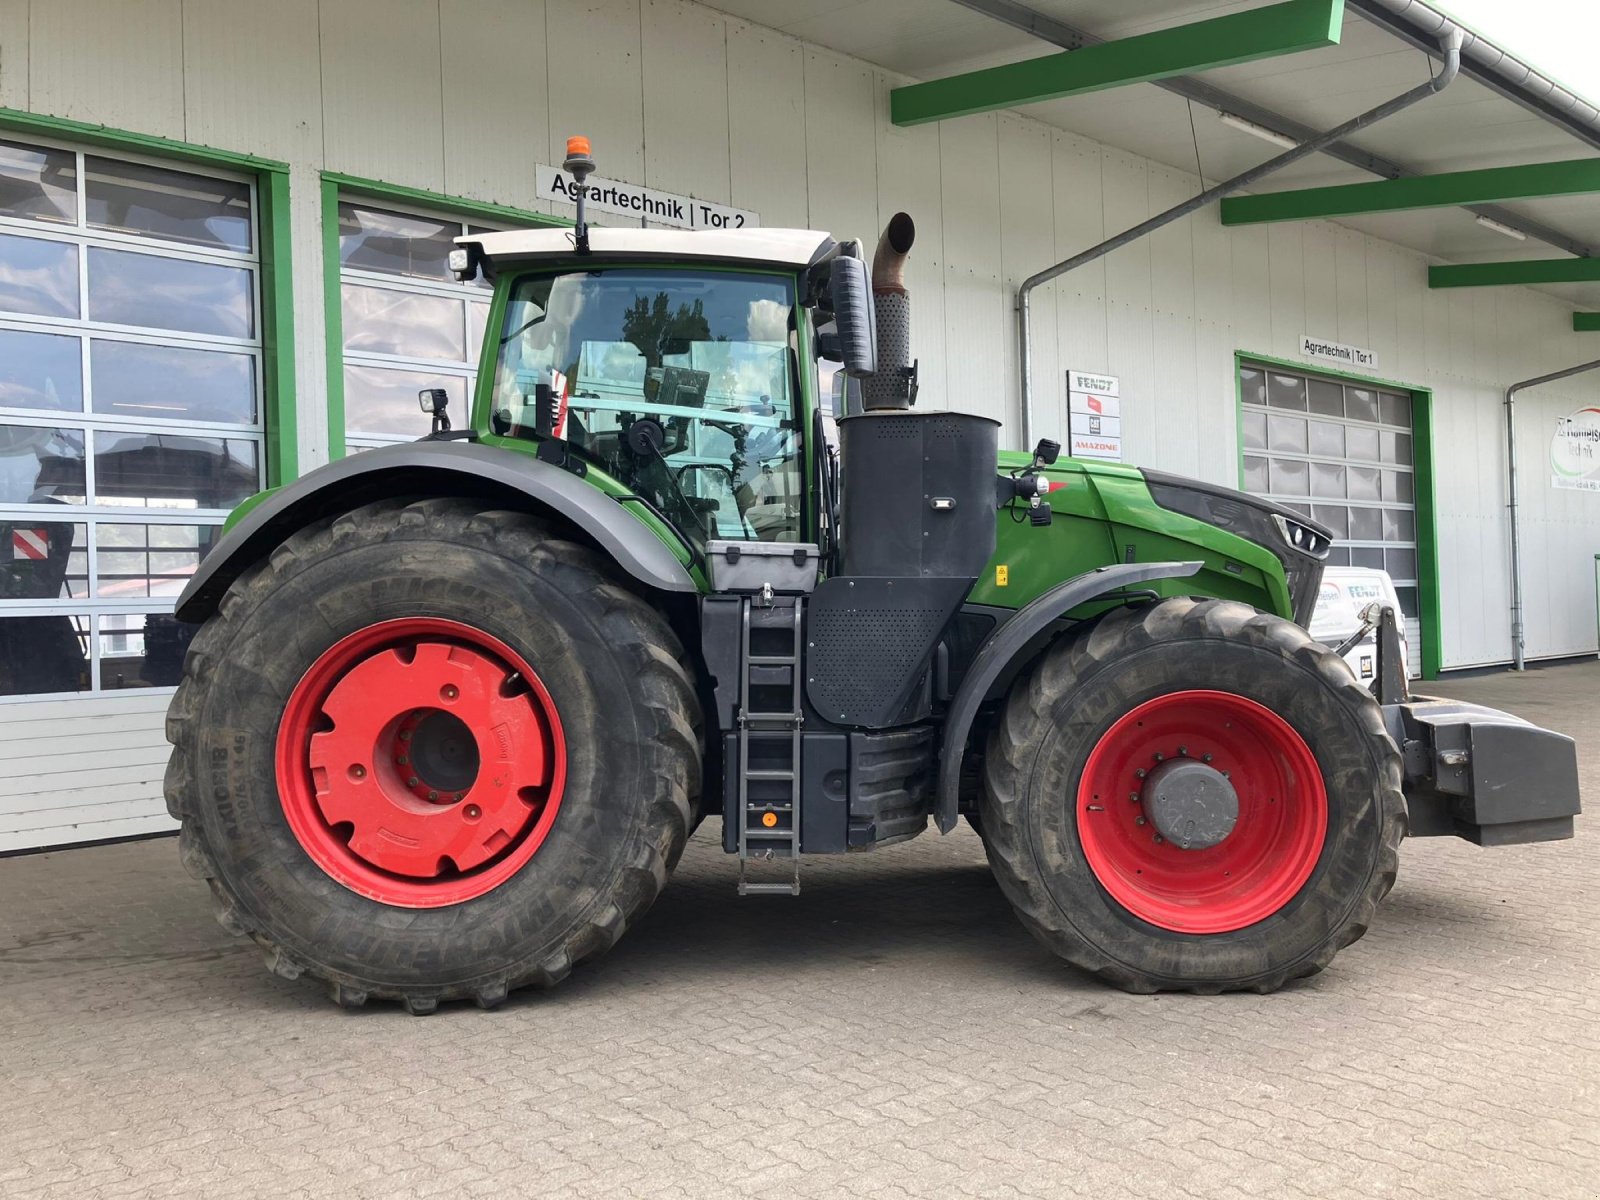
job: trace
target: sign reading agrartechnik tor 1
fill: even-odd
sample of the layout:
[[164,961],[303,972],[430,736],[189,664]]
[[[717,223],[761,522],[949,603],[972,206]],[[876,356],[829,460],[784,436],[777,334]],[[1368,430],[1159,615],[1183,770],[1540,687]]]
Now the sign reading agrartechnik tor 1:
[[[690,229],[734,229],[760,226],[759,214],[689,197],[590,175],[585,205],[591,210],[628,216],[657,224]],[[536,193],[540,199],[576,205],[576,180],[560,167],[538,164]]]

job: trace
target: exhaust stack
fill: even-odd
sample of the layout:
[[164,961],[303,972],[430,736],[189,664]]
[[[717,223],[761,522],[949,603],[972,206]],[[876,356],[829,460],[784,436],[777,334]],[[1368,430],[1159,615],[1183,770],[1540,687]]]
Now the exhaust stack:
[[876,312],[877,373],[861,381],[864,410],[907,409],[914,403],[917,389],[917,368],[911,357],[910,299],[904,280],[904,266],[915,237],[915,223],[907,213],[899,212],[890,219],[881,236],[873,258],[871,278]]

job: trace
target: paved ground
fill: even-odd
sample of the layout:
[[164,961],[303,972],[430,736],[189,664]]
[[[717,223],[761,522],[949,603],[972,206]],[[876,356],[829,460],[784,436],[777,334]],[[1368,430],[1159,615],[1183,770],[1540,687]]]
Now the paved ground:
[[[223,935],[169,840],[0,861],[0,1194],[8,1197],[571,1196],[1015,1196],[1560,1198],[1600,1195],[1600,920],[1600,825],[1591,817],[1574,843],[1486,852],[1453,840],[1409,843],[1399,884],[1373,932],[1322,975],[1273,997],[1132,997],[1060,967],[1018,929],[968,832],[809,869],[801,899],[735,899],[731,867],[702,830],[663,901],[612,955],[547,996],[521,996],[494,1014],[461,1007],[421,1020],[384,1007],[349,1015],[330,1006],[316,987],[267,976],[252,949]],[[1510,708],[1580,737],[1590,806],[1600,802],[1600,663],[1456,682],[1442,690]]]

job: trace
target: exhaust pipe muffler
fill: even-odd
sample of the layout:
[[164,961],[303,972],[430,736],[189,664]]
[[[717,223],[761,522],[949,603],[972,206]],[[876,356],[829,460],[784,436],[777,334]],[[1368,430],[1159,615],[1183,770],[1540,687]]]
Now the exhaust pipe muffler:
[[914,403],[917,389],[917,368],[911,357],[910,301],[904,278],[905,263],[915,237],[914,221],[907,213],[898,212],[888,222],[879,240],[873,257],[871,278],[876,314],[877,373],[860,381],[864,410],[907,409]]

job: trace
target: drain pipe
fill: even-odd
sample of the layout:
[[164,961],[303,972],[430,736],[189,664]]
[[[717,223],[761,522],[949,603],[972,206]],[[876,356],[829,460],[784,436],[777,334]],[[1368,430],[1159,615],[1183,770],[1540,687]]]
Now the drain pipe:
[[1444,61],[1438,73],[1431,80],[1355,117],[1243,173],[1221,183],[1093,247],[1028,277],[1019,287],[1015,305],[1017,315],[1020,382],[1020,419],[1022,449],[1032,445],[1030,296],[1034,289],[1194,212],[1225,196],[1314,153],[1447,88],[1459,71],[1463,31],[1455,25],[1444,31],[1441,45]]
[[1595,360],[1516,383],[1506,389],[1504,396],[1507,456],[1507,487],[1510,536],[1511,578],[1511,634],[1514,671],[1525,671],[1525,650],[1518,472],[1516,459],[1517,449],[1517,434],[1515,400],[1518,393],[1526,389],[1553,382],[1600,368],[1600,360]]

